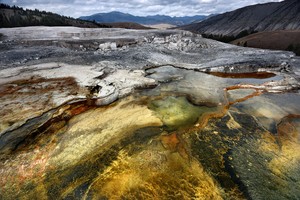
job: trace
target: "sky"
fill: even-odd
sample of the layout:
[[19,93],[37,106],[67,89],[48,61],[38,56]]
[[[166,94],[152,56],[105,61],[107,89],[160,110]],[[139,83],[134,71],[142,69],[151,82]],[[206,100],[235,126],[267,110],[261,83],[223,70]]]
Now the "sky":
[[36,9],[48,11],[63,15],[77,18],[78,17],[91,15],[97,13],[116,11],[127,13],[139,16],[155,15],[157,14],[173,16],[185,16],[200,15],[219,14],[249,5],[270,2],[278,2],[282,0],[0,0],[0,2],[10,5],[14,5],[29,9]]

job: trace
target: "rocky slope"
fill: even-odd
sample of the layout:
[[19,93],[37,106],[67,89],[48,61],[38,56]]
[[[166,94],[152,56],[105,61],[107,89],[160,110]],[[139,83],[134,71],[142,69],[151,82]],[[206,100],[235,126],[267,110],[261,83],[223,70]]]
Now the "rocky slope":
[[196,24],[193,24],[183,27],[183,29],[201,33],[216,35],[229,36],[236,36],[243,31],[247,31],[249,33],[256,31],[288,30],[300,30],[300,15],[299,11],[300,7],[300,2],[297,0],[286,0],[281,2],[260,4],[246,7],[212,17],[206,20]]

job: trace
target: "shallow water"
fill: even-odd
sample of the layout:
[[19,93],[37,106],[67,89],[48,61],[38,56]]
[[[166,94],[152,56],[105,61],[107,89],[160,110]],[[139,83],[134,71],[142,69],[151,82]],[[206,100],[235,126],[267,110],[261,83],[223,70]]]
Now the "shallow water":
[[266,81],[281,79],[277,76],[254,79],[256,77],[246,78],[219,77],[190,70],[184,70],[168,66],[148,70],[148,75],[161,83],[156,88],[137,91],[132,95],[105,107],[96,107],[88,105],[84,102],[61,108],[56,117],[49,121],[47,127],[35,132],[7,155],[2,154],[0,165],[0,199],[7,199],[134,199],[300,199],[300,164],[300,139],[299,135],[300,123],[299,93],[268,94],[246,89],[224,90],[224,88],[241,83],[259,84]]

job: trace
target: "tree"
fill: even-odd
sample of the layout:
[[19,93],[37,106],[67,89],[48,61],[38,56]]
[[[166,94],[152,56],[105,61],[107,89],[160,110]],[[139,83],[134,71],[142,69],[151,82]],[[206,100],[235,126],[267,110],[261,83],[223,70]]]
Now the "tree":
[[293,51],[294,49],[294,45],[292,44],[290,44],[287,48],[286,50],[289,51]]

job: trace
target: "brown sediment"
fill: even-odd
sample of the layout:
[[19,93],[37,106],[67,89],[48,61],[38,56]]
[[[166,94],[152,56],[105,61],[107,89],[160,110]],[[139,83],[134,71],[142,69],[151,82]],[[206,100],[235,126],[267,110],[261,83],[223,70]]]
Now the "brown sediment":
[[189,154],[186,148],[185,142],[184,141],[181,137],[181,134],[177,132],[172,133],[168,135],[162,135],[160,138],[161,142],[165,149],[167,149],[172,152],[178,152],[182,157],[187,159],[189,158]]
[[[57,78],[50,78],[36,77],[32,77],[29,79],[23,79],[17,80],[7,83],[0,85],[0,97],[2,97],[6,95],[12,94],[22,89],[26,88],[34,90],[35,91],[30,91],[26,93],[44,93],[48,91],[53,89],[57,89],[57,87],[65,87],[72,86],[76,87],[73,89],[79,89],[79,87],[76,82],[75,78],[71,77]],[[43,83],[47,83],[49,84],[44,87],[38,87],[38,84],[42,84]],[[19,93],[23,93],[25,92],[21,92]]]
[[277,125],[277,129],[278,139],[279,139],[282,146],[282,142],[283,144],[285,140],[296,142],[298,142],[299,138],[298,137],[300,133],[298,131],[295,123],[294,120],[299,119],[300,119],[300,115],[296,114],[290,114],[281,119],[281,120]]
[[22,125],[27,120],[41,115],[45,112],[50,110],[58,106],[56,100],[63,102],[65,98],[68,102],[67,96],[74,95],[74,97],[78,94],[84,95],[86,92],[84,88],[81,88],[73,77],[55,78],[50,78],[50,79],[39,77],[32,77],[29,79],[24,79],[18,80],[1,85],[0,86],[0,115],[2,119],[0,123],[0,132],[4,131],[8,128],[16,127]]
[[170,150],[171,151],[176,151],[177,148],[180,143],[180,142],[176,133],[171,133],[173,134],[165,135],[161,136],[161,141],[163,145],[165,148]]
[[239,79],[246,78],[265,79],[273,77],[277,76],[276,75],[276,74],[268,72],[262,72],[244,73],[231,73],[213,72],[205,72],[208,74],[224,78],[235,78]]

